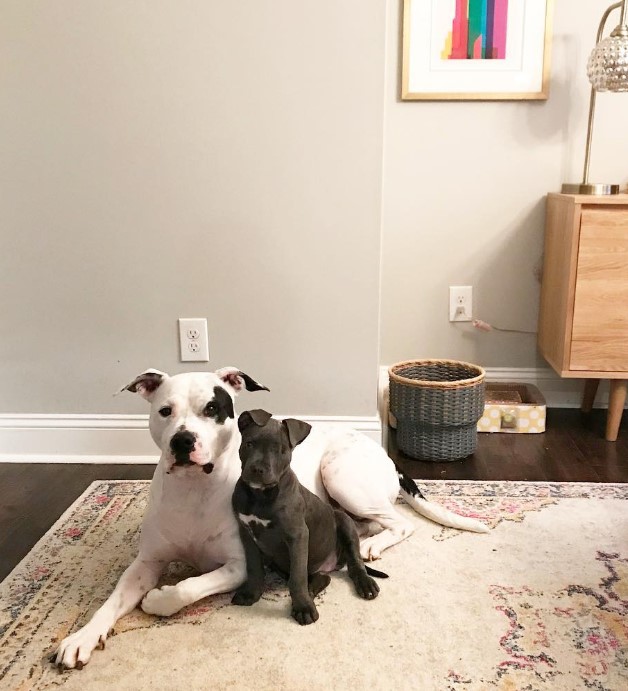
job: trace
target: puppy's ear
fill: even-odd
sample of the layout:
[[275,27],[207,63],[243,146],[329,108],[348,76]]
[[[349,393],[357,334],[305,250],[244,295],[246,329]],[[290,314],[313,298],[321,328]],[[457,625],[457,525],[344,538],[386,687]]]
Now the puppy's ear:
[[305,439],[309,434],[311,430],[311,425],[303,421],[290,418],[282,421],[282,425],[287,432],[290,448],[293,449]]
[[253,424],[261,427],[265,426],[272,416],[271,414],[261,409],[257,409],[249,411],[245,411],[238,417],[238,427],[241,432],[248,427]]
[[119,393],[126,391],[137,393],[147,400],[150,401],[154,393],[169,375],[156,369],[149,369],[136,377],[133,381],[120,389]]
[[234,367],[225,367],[215,371],[215,374],[220,377],[222,381],[228,384],[238,393],[245,387],[247,391],[256,391],[263,390],[270,391],[267,387],[255,381],[248,375]]

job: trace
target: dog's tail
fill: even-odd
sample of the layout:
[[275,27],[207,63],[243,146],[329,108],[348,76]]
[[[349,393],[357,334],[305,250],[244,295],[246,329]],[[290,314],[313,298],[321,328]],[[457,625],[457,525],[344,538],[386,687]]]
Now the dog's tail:
[[400,484],[401,495],[406,502],[418,513],[437,523],[448,527],[480,533],[487,533],[490,529],[483,523],[475,519],[458,515],[443,507],[427,500],[418,487],[413,479],[408,476],[403,470],[396,466]]
[[389,578],[389,575],[384,572],[376,570],[365,564],[365,567],[367,574],[377,578],[383,578],[381,579]]

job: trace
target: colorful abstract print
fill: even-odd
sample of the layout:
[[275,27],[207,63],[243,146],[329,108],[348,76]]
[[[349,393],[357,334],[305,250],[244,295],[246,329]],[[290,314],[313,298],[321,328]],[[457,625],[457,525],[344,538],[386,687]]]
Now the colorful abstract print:
[[449,60],[472,59],[505,59],[506,55],[508,0],[455,0],[455,14],[452,21],[452,31],[448,33],[442,53],[442,59]]

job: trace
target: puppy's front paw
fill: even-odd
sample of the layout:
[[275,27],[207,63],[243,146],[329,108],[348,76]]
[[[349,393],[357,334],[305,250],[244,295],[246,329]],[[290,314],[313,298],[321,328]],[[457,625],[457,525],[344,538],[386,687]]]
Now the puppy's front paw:
[[380,589],[378,584],[369,576],[365,573],[357,573],[353,580],[356,590],[359,596],[364,599],[371,600],[378,596]]
[[182,600],[180,592],[177,586],[164,585],[160,588],[156,588],[149,591],[142,600],[141,607],[144,612],[159,616],[170,616],[174,614],[184,607],[187,603]]
[[247,587],[241,587],[235,592],[231,601],[233,605],[244,606],[251,606],[259,600],[261,596],[261,592],[258,593]]
[[313,601],[312,600],[297,604],[293,602],[292,613],[293,618],[301,625],[308,625],[317,621],[319,617],[317,609]]

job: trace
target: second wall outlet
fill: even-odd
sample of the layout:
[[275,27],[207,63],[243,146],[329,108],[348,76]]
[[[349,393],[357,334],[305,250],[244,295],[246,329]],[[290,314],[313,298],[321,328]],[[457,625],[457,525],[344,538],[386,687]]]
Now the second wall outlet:
[[209,358],[207,322],[206,318],[180,318],[178,321],[181,359],[182,363],[191,361],[200,362],[207,362]]
[[453,322],[458,321],[471,321],[473,313],[472,306],[472,286],[450,286],[449,313],[449,321]]

